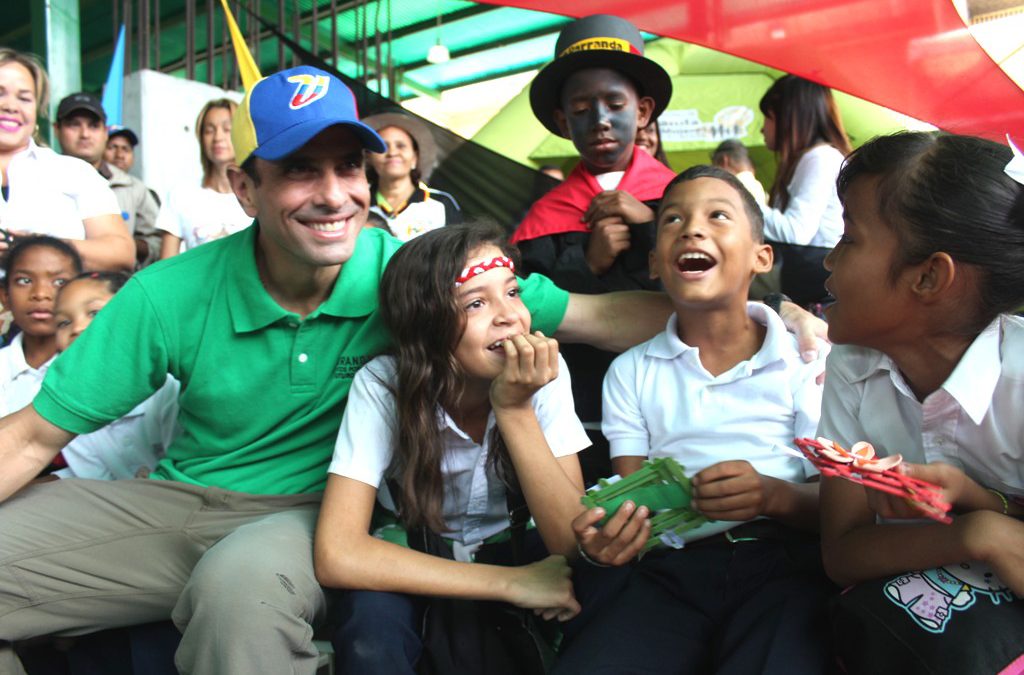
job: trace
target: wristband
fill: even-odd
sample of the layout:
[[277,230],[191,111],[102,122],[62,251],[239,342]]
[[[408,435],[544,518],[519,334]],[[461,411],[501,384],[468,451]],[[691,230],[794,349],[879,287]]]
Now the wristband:
[[1009,503],[1006,495],[999,491],[991,488],[985,488],[990,492],[994,494],[1002,503],[1002,515],[1009,515]]
[[784,302],[792,302],[792,299],[786,295],[780,292],[775,292],[765,295],[762,302],[778,314],[780,313],[781,305]]
[[580,543],[577,543],[577,550],[580,558],[592,566],[604,568],[612,567],[612,565],[606,564],[593,559],[589,556],[587,554]]

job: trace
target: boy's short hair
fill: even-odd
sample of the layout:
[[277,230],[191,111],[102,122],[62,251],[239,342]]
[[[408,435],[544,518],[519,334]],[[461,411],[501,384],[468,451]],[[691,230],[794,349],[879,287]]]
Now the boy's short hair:
[[721,166],[723,158],[727,158],[737,165],[752,165],[747,147],[741,141],[734,139],[728,139],[721,142],[711,155],[712,164],[715,166]]
[[764,219],[760,208],[753,196],[739,180],[731,173],[721,168],[709,165],[696,165],[678,174],[666,187],[658,211],[659,220],[665,201],[665,196],[678,184],[706,177],[724,181],[738,193],[749,221],[753,240],[759,244],[764,242]]

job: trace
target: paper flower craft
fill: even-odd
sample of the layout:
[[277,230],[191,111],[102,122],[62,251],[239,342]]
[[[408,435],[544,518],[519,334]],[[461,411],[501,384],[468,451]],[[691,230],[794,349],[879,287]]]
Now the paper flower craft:
[[948,524],[953,521],[948,514],[952,507],[942,496],[939,486],[909,476],[899,470],[903,460],[899,454],[878,459],[870,443],[860,442],[853,445],[849,450],[829,439],[821,438],[815,440],[804,438],[795,441],[803,456],[815,466],[824,477],[836,477],[860,484],[868,488],[905,498],[929,518]]

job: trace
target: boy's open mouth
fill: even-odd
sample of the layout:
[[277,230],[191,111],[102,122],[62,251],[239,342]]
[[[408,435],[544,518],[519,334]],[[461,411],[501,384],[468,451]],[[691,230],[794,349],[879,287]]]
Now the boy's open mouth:
[[709,270],[717,264],[715,260],[705,253],[699,252],[687,252],[679,256],[676,263],[678,268],[681,272],[703,272]]

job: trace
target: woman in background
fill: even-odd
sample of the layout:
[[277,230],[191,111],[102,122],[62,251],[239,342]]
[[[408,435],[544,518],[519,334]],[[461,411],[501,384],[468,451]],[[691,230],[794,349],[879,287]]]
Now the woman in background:
[[763,207],[765,239],[776,245],[776,254],[782,258],[781,283],[783,292],[797,303],[806,306],[823,300],[828,296],[823,285],[827,274],[823,266],[824,258],[839,240],[843,230],[842,207],[836,191],[836,181],[844,159],[852,150],[831,91],[826,87],[792,75],[786,75],[775,82],[759,102],[764,118],[763,132],[767,148],[775,152],[778,164],[775,180],[770,191],[770,207]]

